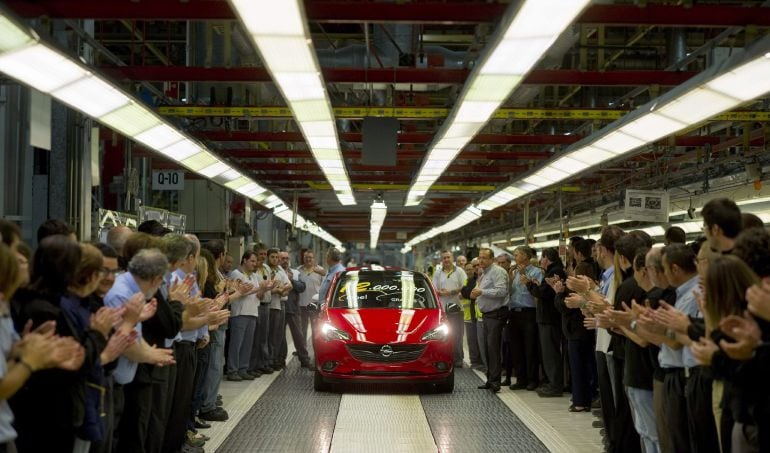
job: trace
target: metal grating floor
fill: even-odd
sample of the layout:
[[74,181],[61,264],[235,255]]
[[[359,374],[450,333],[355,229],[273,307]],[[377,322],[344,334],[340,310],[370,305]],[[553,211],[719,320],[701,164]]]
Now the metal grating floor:
[[464,452],[548,452],[548,450],[532,431],[520,420],[498,396],[487,390],[476,389],[478,385],[484,383],[469,369],[456,370],[454,392],[450,394],[427,394],[420,397],[424,411],[430,425],[438,450],[443,453]]
[[283,452],[327,452],[330,448],[341,397],[338,393],[314,393],[312,372],[299,367],[296,358],[281,373],[245,415],[217,450],[218,453]]
[[422,394],[417,386],[347,385],[336,389],[345,393],[315,393],[312,387],[312,373],[297,367],[294,361],[280,374],[227,437],[217,452],[222,453],[240,453],[260,451],[279,452],[422,452],[437,451],[442,453],[495,451],[546,452],[547,448],[511,411],[495,394],[475,388],[480,382],[470,369],[457,370],[455,390],[452,394]]

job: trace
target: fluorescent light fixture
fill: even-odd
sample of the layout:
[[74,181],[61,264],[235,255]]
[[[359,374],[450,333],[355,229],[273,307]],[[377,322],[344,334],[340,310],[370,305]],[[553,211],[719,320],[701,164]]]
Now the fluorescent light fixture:
[[[137,100],[78,61],[44,42],[29,28],[8,15],[4,9],[0,8],[0,71],[21,82],[51,96],[120,133],[204,176],[215,180],[257,202],[280,200],[277,196],[220,160],[198,142],[178,130]],[[263,31],[267,30],[280,40],[284,34],[304,33],[304,21],[299,17],[283,16],[289,11],[298,9],[298,4],[290,2],[279,2],[266,9],[250,2],[242,2],[259,16],[255,20],[262,23],[258,28]],[[302,104],[307,117],[313,116],[321,107],[323,124],[308,123],[305,128],[312,131],[314,136],[336,136],[327,99]],[[306,38],[295,39],[289,36],[286,41],[294,45],[297,52],[283,54],[286,69],[291,70],[293,65],[301,64],[302,54],[313,61],[312,47]],[[300,85],[300,95],[321,86],[320,78],[304,77],[287,73],[286,78],[307,82]],[[337,144],[330,158],[342,160]],[[341,245],[335,238],[324,232],[323,239]],[[352,192],[347,197],[352,198]]]
[[377,245],[380,232],[386,216],[387,214],[387,205],[382,201],[375,200],[371,206],[371,215],[370,238],[370,249],[375,249]]
[[213,178],[231,169],[230,166],[223,162],[219,161],[213,164],[201,169],[198,173],[209,178]]
[[[99,121],[112,129],[135,139],[137,135],[161,125],[173,129],[143,105],[137,102],[132,100],[129,104],[98,118]],[[144,143],[153,148],[157,145],[153,143],[149,144]]]
[[15,50],[9,51],[0,55],[0,71],[42,92],[49,94],[54,90],[71,83],[88,75],[88,70],[73,61],[55,50],[41,43]]
[[[188,151],[196,146],[190,139],[183,142],[184,137],[179,131],[167,124],[159,124],[159,125],[136,135],[133,138],[151,148],[161,150],[165,149],[178,142],[183,146],[186,146]],[[196,153],[186,155],[183,159]],[[181,152],[182,156],[187,152]],[[171,150],[172,153],[177,150]]]
[[50,94],[59,100],[83,112],[87,115],[92,117],[97,118],[128,104],[129,100],[128,96],[97,77],[89,76],[80,79],[63,87],[57,89]]
[[[307,25],[303,3],[298,0],[283,0],[279,2],[268,0],[230,0],[233,9],[243,24],[261,56],[264,66],[270,73],[278,89],[282,94],[322,171],[334,189],[340,203],[347,206],[356,204],[342,158],[330,103]],[[320,162],[330,159],[336,160],[333,164]],[[345,184],[339,185],[341,175]]]
[[190,140],[184,139],[162,149],[158,151],[176,161],[181,161],[202,151],[201,146]]
[[[641,147],[681,130],[694,126],[707,119],[767,93],[770,88],[770,37],[764,37],[743,51],[737,53],[721,65],[712,67],[682,85],[651,101],[592,135],[574,144],[565,152],[507,187],[520,190],[512,197],[497,191],[480,201],[478,206],[484,210],[494,209],[518,198],[564,180],[588,169],[633,152]],[[678,225],[690,234],[700,231],[700,222],[688,222]],[[656,227],[645,229],[656,234],[660,232]],[[411,246],[426,238],[417,236]],[[518,29],[512,29],[512,33],[525,33]],[[552,0],[547,0],[542,3],[547,4]]]
[[[408,192],[405,205],[410,206],[419,204],[424,196],[423,185],[416,185],[427,168],[439,168],[429,166],[432,160],[453,160],[468,142],[475,136],[555,41],[591,0],[526,0],[521,2],[512,2],[502,20],[495,36],[490,42],[480,60],[474,68],[447,120],[437,134],[430,146],[430,150]],[[480,207],[485,210],[493,204],[483,202]],[[434,156],[433,151],[437,147],[445,150]]]

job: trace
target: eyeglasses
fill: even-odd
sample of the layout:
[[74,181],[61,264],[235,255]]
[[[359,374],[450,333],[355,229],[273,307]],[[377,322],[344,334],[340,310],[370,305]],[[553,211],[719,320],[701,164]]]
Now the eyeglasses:
[[100,270],[101,275],[105,277],[109,275],[113,275],[113,276],[120,272],[120,269],[111,269],[104,267]]

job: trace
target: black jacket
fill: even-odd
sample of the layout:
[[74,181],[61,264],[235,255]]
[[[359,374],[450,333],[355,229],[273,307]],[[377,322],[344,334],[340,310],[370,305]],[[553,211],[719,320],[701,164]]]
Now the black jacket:
[[567,307],[564,301],[572,293],[566,290],[555,295],[554,303],[556,308],[562,316],[562,328],[564,335],[567,340],[578,341],[589,341],[595,337],[595,333],[585,328],[584,323],[584,316],[579,308],[574,309]]
[[555,292],[546,281],[546,279],[557,275],[562,280],[566,280],[566,274],[561,263],[551,263],[546,270],[543,280],[539,285],[531,282],[527,285],[529,292],[537,299],[536,306],[536,320],[538,324],[548,324],[561,325],[561,315],[554,304]]
[[14,424],[19,435],[15,442],[18,452],[72,452],[76,431],[83,423],[85,412],[85,394],[86,380],[95,363],[99,362],[99,357],[106,344],[106,340],[102,334],[91,329],[81,330],[65,313],[60,306],[61,294],[48,294],[25,288],[17,292],[11,304],[13,321],[17,332],[21,332],[28,321],[32,321],[32,329],[50,320],[56,321],[56,335],[74,337],[85,349],[84,363],[78,371],[69,371],[58,369],[51,369],[35,372],[9,401],[15,416]]

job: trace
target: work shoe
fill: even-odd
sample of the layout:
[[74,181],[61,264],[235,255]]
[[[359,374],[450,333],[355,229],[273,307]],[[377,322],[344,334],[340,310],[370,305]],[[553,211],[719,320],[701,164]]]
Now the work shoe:
[[186,438],[185,443],[192,447],[201,447],[205,444],[205,440],[197,435],[193,431],[188,430],[186,434]]
[[243,380],[243,379],[238,372],[231,372],[226,375],[226,380],[230,381],[234,381],[238,382]]
[[242,379],[243,380],[254,380],[255,378],[256,377],[249,373],[244,371],[245,372],[239,372],[238,374]]
[[207,423],[199,417],[195,417],[194,423],[194,427],[197,429],[206,429],[211,428],[211,424]]
[[203,420],[210,421],[224,421],[228,420],[229,416],[226,410],[220,407],[216,407],[218,408],[209,411],[203,412],[202,410],[199,414],[199,418]]

